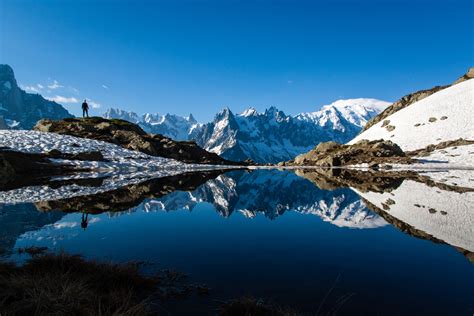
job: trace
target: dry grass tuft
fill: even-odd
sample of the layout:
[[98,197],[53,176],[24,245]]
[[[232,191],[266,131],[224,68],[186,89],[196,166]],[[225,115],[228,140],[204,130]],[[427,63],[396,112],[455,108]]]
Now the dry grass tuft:
[[101,263],[85,260],[81,257],[62,253],[58,255],[48,254],[35,256],[22,266],[17,266],[11,263],[0,263],[0,315],[41,315],[45,314],[66,315],[144,315],[156,312],[157,306],[153,303],[162,298],[163,289],[174,285],[174,280],[162,275],[147,277],[139,274],[139,264],[117,264]]

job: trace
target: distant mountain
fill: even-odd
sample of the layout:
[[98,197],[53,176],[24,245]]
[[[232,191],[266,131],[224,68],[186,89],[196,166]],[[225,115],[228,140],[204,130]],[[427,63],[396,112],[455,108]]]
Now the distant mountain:
[[255,109],[250,108],[236,115],[227,107],[217,114],[212,122],[205,124],[198,124],[191,115],[187,117],[182,117],[171,115],[147,114],[140,116],[132,112],[127,112],[115,109],[110,109],[103,115],[108,118],[118,118],[127,120],[137,123],[146,131],[152,133],[159,133],[169,137],[181,140],[195,140],[197,144],[209,151],[216,153],[227,159],[237,161],[244,160],[249,158],[259,163],[276,162],[292,159],[297,155],[309,150],[322,141],[334,140],[340,142],[346,142],[356,136],[367,121],[385,109],[390,103],[374,99],[350,99],[339,100],[329,105],[323,106],[320,111],[289,116],[273,106],[262,113],[258,113]]
[[295,116],[289,116],[273,106],[261,113],[251,108],[236,116],[227,108],[217,114],[213,122],[204,125],[192,135],[196,142],[208,151],[214,152],[228,159],[239,160],[250,158],[258,162],[276,162],[291,159],[301,153],[308,151],[320,142],[331,140],[342,142],[347,142],[355,136],[369,119],[381,112],[390,103],[373,99],[351,99],[337,101],[329,105],[323,106],[321,110],[309,113],[302,113]]
[[190,135],[194,129],[200,126],[191,114],[187,117],[183,117],[169,114],[164,115],[156,114],[150,114],[148,113],[141,116],[133,112],[129,112],[113,108],[109,108],[103,116],[108,119],[123,119],[139,125],[148,133],[159,134],[172,138],[175,140],[188,140]]
[[35,125],[37,121],[44,118],[57,119],[67,118],[72,116],[64,107],[54,101],[50,101],[37,94],[30,94],[19,88],[12,68],[8,65],[0,65],[0,126],[6,124],[8,128],[25,129],[30,129]]

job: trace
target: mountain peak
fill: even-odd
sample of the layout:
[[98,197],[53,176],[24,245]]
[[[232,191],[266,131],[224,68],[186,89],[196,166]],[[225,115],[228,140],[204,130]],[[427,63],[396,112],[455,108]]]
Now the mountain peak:
[[197,123],[197,122],[193,115],[192,114],[191,112],[187,118],[186,118],[188,122],[193,123],[193,124]]
[[10,128],[15,128],[28,129],[34,126],[38,120],[46,118],[55,119],[60,119],[72,116],[66,109],[56,102],[48,100],[37,94],[30,94],[19,88],[12,67],[6,64],[0,64],[0,113],[7,124]]
[[247,117],[253,116],[257,116],[258,115],[258,111],[253,107],[250,107],[248,108],[241,113],[240,116]]
[[233,116],[233,114],[229,107],[227,106],[221,110],[221,111],[217,113],[215,117],[215,121],[222,120],[220,119],[227,118]]
[[12,67],[7,64],[0,64],[0,75],[5,76],[11,76],[9,77],[14,78],[14,72],[12,68]]

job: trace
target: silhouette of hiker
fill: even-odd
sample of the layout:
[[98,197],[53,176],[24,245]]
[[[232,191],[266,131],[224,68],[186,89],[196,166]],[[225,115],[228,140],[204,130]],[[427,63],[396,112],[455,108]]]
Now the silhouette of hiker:
[[89,107],[85,99],[83,103],[82,102],[83,117],[87,117],[85,116],[89,117],[88,111],[89,109]]
[[88,213],[82,213],[81,227],[82,227],[84,231],[85,231],[88,225]]

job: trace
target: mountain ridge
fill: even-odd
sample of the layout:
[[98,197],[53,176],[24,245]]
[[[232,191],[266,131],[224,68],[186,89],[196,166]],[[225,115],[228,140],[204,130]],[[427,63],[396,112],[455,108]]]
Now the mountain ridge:
[[8,65],[4,64],[0,64],[0,123],[4,127],[20,129],[31,129],[39,119],[60,119],[73,117],[61,104],[48,100],[39,94],[35,94],[27,93],[18,86],[13,69]]
[[[291,116],[273,106],[260,113],[252,106],[237,115],[227,107],[218,112],[212,121],[202,124],[197,122],[192,116],[184,117],[168,114],[164,115],[147,113],[142,115],[117,109],[109,109],[103,117],[130,120],[139,125],[146,131],[152,133],[159,133],[169,137],[184,140],[194,140],[199,145],[208,151],[216,153],[227,159],[236,161],[250,159],[260,163],[275,163],[293,158],[297,155],[309,150],[320,142],[331,140],[346,142],[355,137],[366,123],[391,103],[369,98],[339,100],[324,106],[318,111],[303,113]],[[154,117],[155,120],[146,120],[147,117]]]

